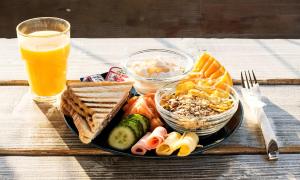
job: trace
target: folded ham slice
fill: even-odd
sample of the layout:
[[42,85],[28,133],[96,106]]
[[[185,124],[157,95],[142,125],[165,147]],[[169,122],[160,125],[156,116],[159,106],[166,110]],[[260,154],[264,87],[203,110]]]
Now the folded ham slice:
[[147,146],[146,141],[148,137],[149,137],[151,133],[149,132],[148,132],[133,146],[132,146],[131,150],[132,154],[139,155],[143,155],[148,151],[146,150],[150,150]]
[[167,131],[164,127],[160,126],[159,126],[155,128],[152,133],[148,136],[146,140],[146,144],[149,149],[154,149],[160,144],[163,142],[167,135]]

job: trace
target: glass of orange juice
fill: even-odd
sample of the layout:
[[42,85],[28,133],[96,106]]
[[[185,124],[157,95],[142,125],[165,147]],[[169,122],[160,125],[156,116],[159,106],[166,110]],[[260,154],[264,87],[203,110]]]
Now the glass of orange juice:
[[18,41],[22,59],[24,60],[28,76],[29,83],[33,97],[33,99],[42,102],[55,102],[57,98],[65,88],[66,82],[67,59],[70,51],[70,23],[67,21],[59,18],[51,17],[40,17],[27,20],[20,23],[16,28],[17,32]]

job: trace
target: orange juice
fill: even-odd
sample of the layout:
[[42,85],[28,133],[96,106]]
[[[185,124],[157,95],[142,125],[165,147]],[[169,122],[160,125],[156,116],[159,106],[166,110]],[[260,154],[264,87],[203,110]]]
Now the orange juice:
[[20,43],[20,49],[22,58],[25,62],[27,71],[29,78],[29,82],[33,93],[39,96],[54,96],[58,94],[64,90],[66,82],[66,78],[67,60],[69,53],[70,47],[69,38],[62,36],[51,36],[60,33],[57,31],[37,31],[28,35],[39,37],[39,38],[27,40],[26,39]]

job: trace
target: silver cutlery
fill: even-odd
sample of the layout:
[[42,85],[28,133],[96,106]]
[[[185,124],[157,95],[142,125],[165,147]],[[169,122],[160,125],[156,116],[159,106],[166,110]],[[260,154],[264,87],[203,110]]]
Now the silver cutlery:
[[253,114],[255,118],[257,118],[259,126],[261,128],[264,139],[265,145],[269,160],[274,160],[278,159],[279,155],[279,151],[278,142],[270,123],[269,119],[264,111],[263,106],[265,106],[264,102],[262,100],[262,95],[255,75],[252,69],[252,73],[251,74],[249,70],[247,71],[242,71],[241,74],[241,83],[243,88],[241,90],[244,101],[248,106]]

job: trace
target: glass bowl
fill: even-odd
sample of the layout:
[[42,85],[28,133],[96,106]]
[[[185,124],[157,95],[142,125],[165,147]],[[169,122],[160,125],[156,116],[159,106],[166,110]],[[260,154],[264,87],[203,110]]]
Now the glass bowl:
[[[158,89],[167,84],[178,81],[188,74],[192,70],[194,63],[193,59],[185,53],[176,50],[166,49],[147,49],[145,50],[139,51],[132,54],[125,60],[124,65],[124,69],[127,75],[135,82],[134,85],[135,88],[138,93],[142,94],[151,93],[149,92],[155,93]],[[141,73],[146,73],[149,68],[153,68],[154,66],[149,65],[150,60],[158,63],[152,63],[157,66],[171,64],[173,68],[178,70],[165,73],[152,73],[155,75],[150,77],[149,76],[141,75]]]
[[[167,110],[162,107],[160,103],[162,95],[167,93],[168,94],[174,93],[176,88],[177,82],[171,83],[161,88],[156,92],[155,97],[156,108],[163,119],[170,127],[177,131],[182,133],[188,131],[195,132],[199,136],[204,136],[212,134],[218,131],[226,125],[229,120],[233,117],[238,108],[239,100],[237,92],[231,87],[226,84],[221,85],[223,86],[227,86],[228,91],[233,101],[233,106],[229,109],[219,114],[212,115],[208,116],[197,117],[193,116],[183,116]],[[224,90],[216,88],[221,91],[225,91]]]

